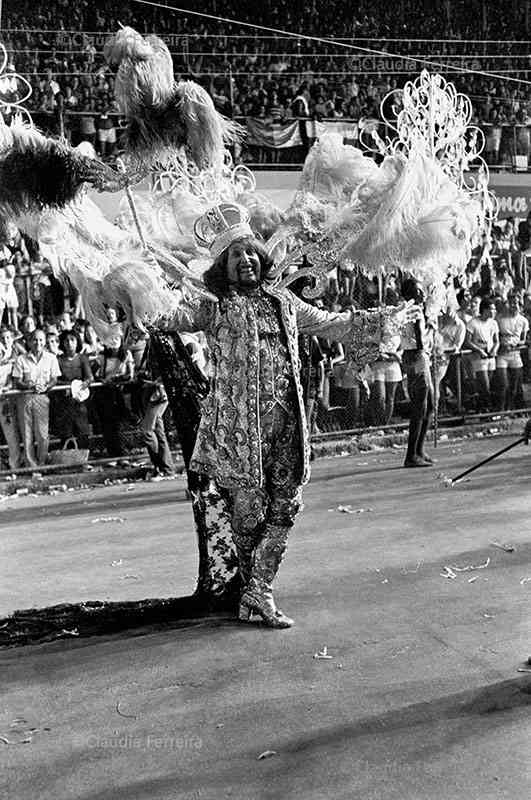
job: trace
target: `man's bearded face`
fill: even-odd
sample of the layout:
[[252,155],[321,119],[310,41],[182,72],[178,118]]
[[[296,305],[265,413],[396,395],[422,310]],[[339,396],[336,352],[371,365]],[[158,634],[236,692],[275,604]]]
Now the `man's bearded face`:
[[261,265],[260,258],[251,240],[242,240],[234,242],[229,246],[227,256],[227,277],[230,284],[237,287],[248,288],[252,288],[259,285],[261,277]]

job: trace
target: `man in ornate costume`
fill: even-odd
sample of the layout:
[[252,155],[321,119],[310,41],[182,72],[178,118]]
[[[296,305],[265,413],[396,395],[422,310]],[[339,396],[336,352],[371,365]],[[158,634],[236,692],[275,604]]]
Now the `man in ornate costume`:
[[204,277],[206,288],[219,299],[217,304],[203,298],[189,313],[178,311],[169,327],[206,330],[213,363],[213,382],[205,401],[190,468],[214,480],[217,485],[229,491],[233,533],[244,587],[240,607],[240,619],[249,619],[254,611],[271,627],[282,628],[292,626],[292,620],[276,608],[271,588],[286,548],[288,536],[301,505],[301,488],[309,480],[309,442],[300,375],[297,341],[298,333],[318,334],[326,338],[344,341],[351,359],[375,360],[383,337],[393,326],[414,318],[418,310],[413,307],[374,312],[331,313],[314,308],[274,282],[274,264],[252,232],[247,212],[240,205],[223,203],[210,210],[196,222],[196,234],[201,243],[208,246],[214,262]]

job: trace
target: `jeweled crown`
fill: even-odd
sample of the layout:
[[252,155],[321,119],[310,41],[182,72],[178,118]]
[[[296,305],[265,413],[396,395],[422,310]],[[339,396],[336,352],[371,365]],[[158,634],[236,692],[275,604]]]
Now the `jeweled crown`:
[[254,236],[250,223],[250,215],[246,208],[235,203],[221,203],[211,208],[195,221],[194,232],[197,242],[202,246],[208,248],[212,257],[217,258],[233,242],[241,238]]

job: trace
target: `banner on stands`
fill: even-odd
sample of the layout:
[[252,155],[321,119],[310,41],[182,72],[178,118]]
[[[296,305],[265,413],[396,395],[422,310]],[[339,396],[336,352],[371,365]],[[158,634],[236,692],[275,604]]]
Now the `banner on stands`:
[[[297,147],[303,144],[300,134],[299,121],[284,123],[273,123],[249,118],[244,121],[247,132],[246,142],[250,145],[276,149]],[[328,122],[321,122],[313,120],[304,121],[307,135],[310,140],[315,139],[328,132],[341,134],[346,144],[358,141],[360,127],[366,128],[379,123],[374,120],[360,121],[359,123],[351,121],[345,122],[338,121]]]

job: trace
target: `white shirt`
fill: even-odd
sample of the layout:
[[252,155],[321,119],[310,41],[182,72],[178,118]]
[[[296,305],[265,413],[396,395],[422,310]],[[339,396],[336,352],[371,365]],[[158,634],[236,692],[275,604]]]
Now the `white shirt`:
[[61,371],[57,359],[55,355],[45,350],[38,360],[33,353],[24,353],[19,355],[16,359],[14,364],[12,373],[13,377],[26,382],[32,382],[38,386],[47,386],[52,380],[60,377]]
[[470,335],[470,341],[478,347],[488,352],[494,347],[495,335],[499,333],[499,329],[497,321],[493,319],[482,320],[479,316],[471,320],[468,324],[467,329]]
[[497,320],[499,328],[501,348],[506,350],[516,348],[520,344],[524,342],[527,336],[529,329],[529,324],[526,317],[519,313],[513,316],[499,316]]

